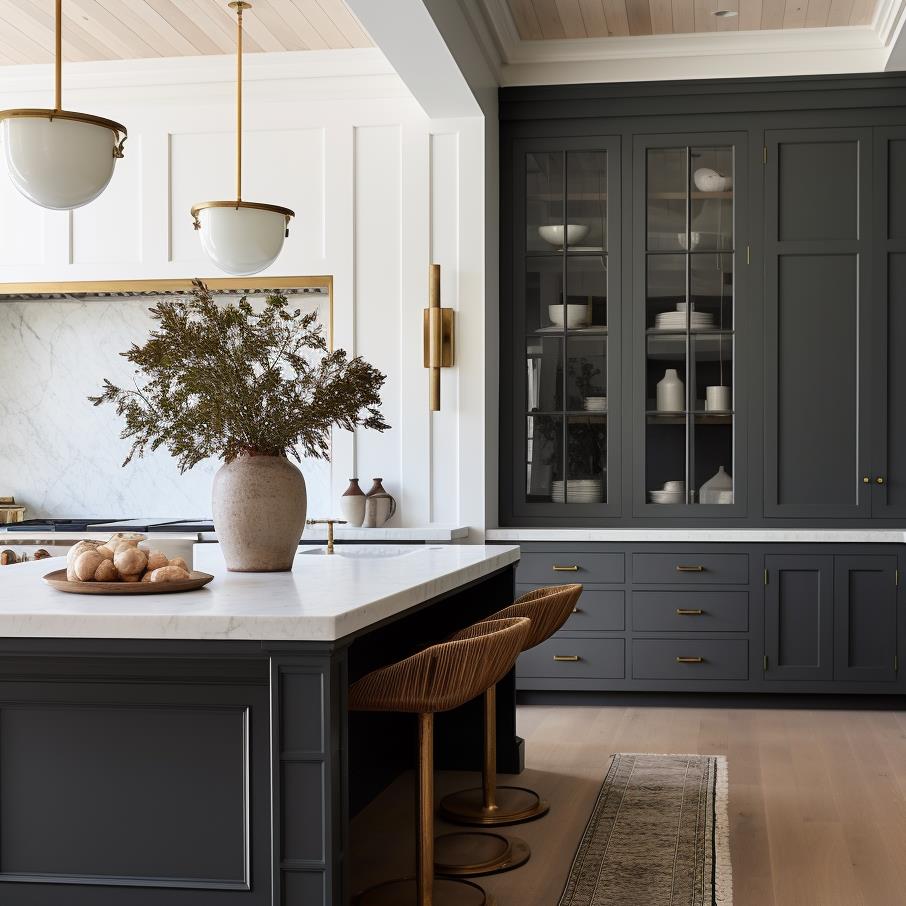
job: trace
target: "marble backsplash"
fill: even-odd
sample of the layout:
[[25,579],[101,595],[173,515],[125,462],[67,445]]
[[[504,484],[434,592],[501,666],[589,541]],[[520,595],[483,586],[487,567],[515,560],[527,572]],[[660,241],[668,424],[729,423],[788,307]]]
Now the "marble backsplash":
[[[211,480],[220,463],[209,459],[181,476],[174,460],[164,449],[121,467],[130,445],[119,437],[122,426],[112,406],[93,407],[86,397],[98,393],[105,377],[119,384],[132,382],[131,366],[121,355],[134,342],[143,342],[152,326],[147,299],[3,302],[0,311],[0,496],[12,494],[27,507],[27,516],[94,516],[118,518],[146,516],[209,517]],[[330,512],[330,463],[310,460],[302,464],[308,488],[309,513]]]

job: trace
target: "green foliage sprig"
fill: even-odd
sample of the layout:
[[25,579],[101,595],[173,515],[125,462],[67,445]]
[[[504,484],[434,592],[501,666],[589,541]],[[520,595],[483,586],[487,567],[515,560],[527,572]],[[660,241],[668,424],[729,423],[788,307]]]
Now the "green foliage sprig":
[[[88,398],[96,406],[110,402],[126,423],[120,438],[133,441],[123,465],[163,445],[177,459],[181,473],[212,455],[229,462],[242,454],[329,458],[329,432],[332,425],[349,431],[360,426],[382,432],[388,428],[380,410],[380,390],[387,377],[360,357],[350,359],[344,350],[329,351],[315,314],[290,309],[286,297],[275,293],[256,309],[245,296],[237,303],[219,304],[203,284],[197,282],[190,298],[160,302],[149,311],[158,325],[144,346],[133,345],[123,356],[136,366],[135,374],[146,379],[131,389],[120,388],[105,378],[102,394]],[[315,363],[305,357],[309,351],[321,354]]]

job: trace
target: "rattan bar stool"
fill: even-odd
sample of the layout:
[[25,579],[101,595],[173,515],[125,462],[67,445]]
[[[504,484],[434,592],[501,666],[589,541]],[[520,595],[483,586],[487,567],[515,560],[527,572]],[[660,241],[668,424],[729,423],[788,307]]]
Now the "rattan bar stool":
[[[549,804],[533,791],[519,787],[498,787],[496,780],[496,687],[491,685],[484,694],[484,732],[485,746],[481,787],[453,793],[443,799],[440,808],[441,816],[454,823],[475,826],[499,826],[523,823],[539,818],[549,811]],[[579,583],[537,589],[521,597],[512,605],[492,615],[489,621],[517,617],[528,617],[532,623],[523,650],[527,650],[545,641],[560,629],[575,609],[583,588]],[[444,857],[443,873],[458,876],[474,874],[470,863],[474,860],[464,860],[460,866],[449,864],[452,860]],[[470,850],[465,837],[478,838],[476,834],[464,834],[461,851]],[[506,869],[498,868],[481,872],[485,874]],[[452,848],[452,841],[447,841],[444,848]]]
[[350,710],[415,713],[418,717],[416,876],[382,883],[357,895],[352,902],[357,906],[492,906],[495,900],[475,883],[460,879],[434,879],[434,828],[433,747],[434,714],[459,707],[495,685],[509,672],[525,645],[531,626],[528,618],[508,618],[476,624],[459,634],[456,639],[432,646],[404,660],[372,672],[356,682],[349,689]]

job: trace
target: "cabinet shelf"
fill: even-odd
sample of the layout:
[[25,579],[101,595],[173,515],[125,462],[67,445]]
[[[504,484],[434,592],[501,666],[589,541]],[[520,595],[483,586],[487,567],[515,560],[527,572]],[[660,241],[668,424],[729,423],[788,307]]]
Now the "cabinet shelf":
[[712,411],[696,410],[689,412],[661,412],[657,410],[647,410],[646,418],[649,425],[685,425],[689,416],[694,419],[694,423],[698,425],[732,425],[734,415],[734,411]]
[[565,416],[569,418],[584,417],[599,419],[606,419],[608,414],[606,410],[602,411],[574,410],[547,411],[535,410],[530,410],[525,414],[529,417],[561,417]]

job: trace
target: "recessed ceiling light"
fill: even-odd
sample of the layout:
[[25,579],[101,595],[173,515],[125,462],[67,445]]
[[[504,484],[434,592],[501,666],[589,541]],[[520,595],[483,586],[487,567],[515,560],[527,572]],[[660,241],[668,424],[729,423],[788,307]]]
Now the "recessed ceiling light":
[[719,9],[713,12],[714,16],[723,18],[726,17],[735,17],[738,15],[738,11],[730,9]]

